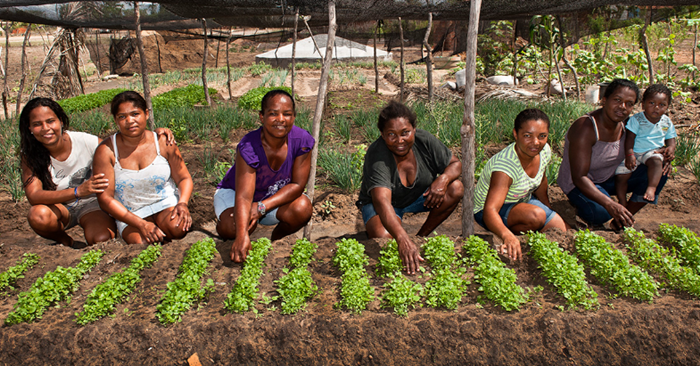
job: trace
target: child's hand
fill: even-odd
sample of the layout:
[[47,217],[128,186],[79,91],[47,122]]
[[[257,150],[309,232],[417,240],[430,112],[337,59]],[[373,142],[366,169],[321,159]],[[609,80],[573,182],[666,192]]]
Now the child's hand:
[[663,152],[664,160],[666,162],[672,162],[675,157],[675,146],[668,146],[670,147],[666,147]]
[[631,171],[633,171],[636,167],[636,158],[634,154],[630,154],[632,155],[628,155],[625,160],[625,166]]

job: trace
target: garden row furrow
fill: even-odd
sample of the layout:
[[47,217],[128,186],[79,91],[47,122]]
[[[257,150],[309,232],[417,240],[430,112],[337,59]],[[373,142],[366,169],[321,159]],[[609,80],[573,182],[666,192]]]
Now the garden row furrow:
[[340,294],[340,301],[335,305],[338,307],[344,307],[356,313],[361,313],[374,298],[374,289],[370,284],[370,277],[365,268],[368,263],[368,257],[365,253],[364,246],[354,239],[343,239],[336,243],[337,249],[332,261],[333,265],[337,267],[342,272]]
[[42,277],[36,280],[29,290],[30,291],[20,293],[13,310],[4,321],[6,325],[17,324],[23,322],[31,322],[42,317],[43,314],[48,307],[69,299],[71,295],[79,286],[79,282],[83,277],[89,271],[100,262],[104,253],[100,250],[92,250],[82,256],[78,264],[74,267],[65,268],[60,266],[53,271],[47,273]]
[[[379,259],[378,272],[386,274],[388,281],[384,283],[382,294],[382,307],[393,309],[396,315],[402,316],[406,316],[410,308],[414,308],[420,301],[423,296],[424,288],[420,284],[410,280],[401,273],[401,262],[398,251],[398,246],[396,241],[392,239],[381,250]],[[395,269],[398,262],[399,269]]]
[[516,283],[517,277],[514,270],[507,267],[500,259],[497,252],[491,248],[489,244],[477,236],[471,236],[464,241],[463,248],[467,257],[468,262],[473,266],[474,274],[474,280],[480,285],[478,290],[484,293],[485,297],[490,300],[507,311],[519,310],[520,306],[528,301],[529,297],[523,288]]
[[205,298],[209,292],[213,292],[214,288],[214,284],[212,279],[208,279],[205,286],[201,286],[201,279],[207,272],[207,268],[216,253],[217,253],[214,240],[210,238],[206,238],[195,243],[188,249],[178,270],[177,276],[175,280],[167,284],[167,290],[161,301],[156,307],[156,316],[161,323],[165,325],[174,323],[180,321],[183,314],[195,303]]
[[317,249],[317,245],[304,238],[297,240],[289,260],[289,268],[285,267],[282,271],[286,274],[274,282],[278,285],[278,293],[282,297],[281,308],[281,314],[293,314],[304,308],[308,299],[310,299],[319,289],[313,280],[311,273],[307,267],[311,261]]
[[662,240],[671,244],[678,248],[678,253],[683,265],[688,267],[694,270],[696,274],[700,274],[700,238],[693,232],[686,228],[662,223],[659,228],[659,233]]
[[18,280],[24,277],[24,273],[37,264],[39,260],[39,256],[33,253],[25,253],[22,259],[17,261],[16,265],[10,267],[5,271],[0,274],[0,291],[4,290],[5,288],[14,289],[12,286],[14,286]]
[[628,296],[643,301],[653,301],[654,296],[658,296],[658,283],[647,273],[636,265],[631,264],[629,258],[623,253],[613,247],[600,236],[587,230],[577,232],[574,241],[578,255],[590,269],[591,274],[597,278],[604,284],[612,286],[621,296]]
[[426,305],[434,308],[443,307],[450,310],[456,310],[466,292],[466,288],[469,282],[463,278],[466,272],[466,268],[458,265],[460,262],[455,250],[454,242],[445,236],[441,235],[435,237],[429,238],[426,243],[422,246],[425,258],[431,266],[430,279],[426,282],[424,295]]
[[136,286],[141,280],[140,272],[145,268],[151,267],[156,261],[161,254],[161,245],[154,244],[146,248],[136,257],[131,262],[129,267],[120,272],[114,273],[102,283],[96,286],[88,296],[84,304],[81,312],[76,313],[76,322],[81,325],[88,324],[114,312],[116,305],[124,301],[127,296],[132,293]]
[[578,261],[576,257],[565,251],[554,242],[547,239],[545,234],[541,233],[527,232],[528,242],[531,248],[530,252],[532,256],[538,263],[548,283],[554,286],[558,293],[565,298],[570,308],[574,308],[580,306],[586,309],[591,309],[598,306],[597,293],[591,288],[586,279],[584,268]]
[[233,288],[227,297],[224,303],[224,308],[230,312],[242,313],[251,311],[257,314],[257,310],[254,303],[258,296],[259,290],[258,289],[260,278],[263,274],[263,265],[271,247],[270,239],[264,238],[251,242],[251,247],[240,275]]
[[626,228],[624,234],[625,241],[631,257],[644,269],[657,275],[664,281],[668,287],[678,290],[687,292],[696,297],[700,297],[700,276],[690,269],[681,265],[681,261],[672,253],[667,249],[657,244],[654,240],[646,238],[643,233],[630,228]]

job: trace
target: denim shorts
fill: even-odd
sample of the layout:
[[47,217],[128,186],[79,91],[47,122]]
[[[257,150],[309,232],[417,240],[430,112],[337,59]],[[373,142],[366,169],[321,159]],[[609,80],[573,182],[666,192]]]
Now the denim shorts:
[[[578,188],[575,188],[566,195],[571,203],[576,209],[577,215],[583,220],[589,224],[594,225],[601,225],[613,218],[604,207],[584,195]],[[633,192],[628,202],[640,202],[656,204],[660,193],[668,178],[667,174],[662,176],[655,193],[656,196],[653,202],[647,201],[643,199],[648,183],[648,170],[646,165],[641,164],[633,172],[628,182],[627,192]],[[602,193],[609,197],[616,194],[615,185],[615,175],[601,183],[595,184],[595,187]]]
[[[227,209],[235,206],[235,197],[236,195],[235,190],[222,188],[216,190],[213,200],[216,218],[220,220],[220,215]],[[257,221],[260,225],[271,226],[276,225],[280,222],[276,216],[278,208],[275,209],[266,213],[262,218]]]
[[[547,225],[556,214],[552,209],[543,204],[543,203],[533,196],[532,195],[528,202],[524,202],[508,203],[503,205],[499,212],[499,216],[500,216],[505,226],[508,227],[508,217],[511,210],[518,204],[523,203],[527,203],[536,206],[540,208],[544,211],[546,215],[546,219],[545,223],[543,227]],[[484,214],[483,210],[482,210],[474,214],[474,219],[479,225],[488,230],[483,218]]]
[[[393,207],[394,210],[397,216],[401,219],[405,213],[412,213],[427,212],[432,210],[424,205],[426,196],[421,195],[418,199],[406,207],[404,208],[399,208]],[[361,207],[362,216],[365,224],[373,217],[377,215],[377,213],[372,203],[369,203]]]
[[73,202],[69,204],[64,205],[67,209],[70,216],[68,225],[66,225],[64,229],[66,230],[79,224],[81,219],[86,215],[93,212],[102,210],[101,209],[98,202],[96,196],[93,195],[86,198],[82,198]]

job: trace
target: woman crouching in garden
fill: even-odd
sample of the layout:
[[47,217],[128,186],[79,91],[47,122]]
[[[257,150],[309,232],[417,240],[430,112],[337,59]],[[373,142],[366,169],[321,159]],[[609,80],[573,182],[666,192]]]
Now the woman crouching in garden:
[[548,116],[539,109],[526,109],[518,114],[514,122],[513,134],[515,141],[491,158],[484,167],[476,187],[474,197],[474,218],[479,225],[491,231],[504,241],[500,249],[502,254],[506,255],[512,260],[519,260],[521,256],[521,245],[514,232],[539,231],[556,228],[566,231],[569,227],[558,214],[551,209],[547,191],[548,187],[546,169],[551,160],[552,152],[548,142],[550,122]]
[[257,223],[270,226],[275,225],[270,240],[277,240],[296,232],[307,224],[312,214],[312,207],[310,199],[302,194],[307,183],[311,166],[310,152],[315,142],[312,136],[306,131],[294,125],[296,113],[294,100],[287,92],[280,90],[269,91],[263,98],[259,115],[262,126],[244,136],[238,145],[234,165],[227,173],[219,185],[214,197],[214,208],[218,219],[217,232],[224,239],[234,239],[231,250],[231,258],[235,263],[244,261],[251,247],[250,234],[256,229]]
[[103,174],[109,183],[103,192],[97,194],[101,208],[117,220],[117,229],[124,240],[128,243],[152,243],[183,238],[191,226],[192,220],[187,206],[193,187],[193,182],[177,146],[166,144],[167,138],[147,129],[148,112],[145,100],[136,92],[129,91],[118,94],[112,101],[111,112],[120,131],[102,142],[95,153],[93,167],[96,174]]

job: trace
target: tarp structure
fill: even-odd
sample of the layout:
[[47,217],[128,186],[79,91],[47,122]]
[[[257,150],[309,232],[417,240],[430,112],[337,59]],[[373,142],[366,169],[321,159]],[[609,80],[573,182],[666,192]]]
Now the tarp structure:
[[[276,27],[290,27],[293,23],[293,17],[296,7],[301,15],[310,16],[309,25],[314,26],[326,26],[328,21],[326,0],[161,0],[148,3],[140,3],[143,15],[141,21],[143,29],[171,29],[198,28],[201,24],[195,18],[208,18],[207,23],[212,28],[223,26]],[[71,28],[86,27],[93,28],[134,29],[133,3],[124,1],[86,1],[81,3],[86,9],[78,14],[67,11],[67,7],[74,6],[75,2],[56,0],[0,0],[0,19],[40,24],[55,25]],[[428,12],[433,12],[433,20],[468,20],[470,2],[465,0],[337,0],[337,22],[342,25],[357,22],[400,18],[410,20],[426,20]],[[668,6],[697,5],[697,0],[666,0],[662,2],[651,0],[608,1],[604,0],[491,0],[482,2],[481,20],[498,20],[524,18],[539,14],[547,14],[573,16],[589,14],[593,9],[606,5]]]
[[[363,61],[372,62],[374,58],[374,47],[368,46],[339,37],[335,38],[332,58],[334,61],[347,62],[355,62]],[[290,44],[255,56],[257,64],[263,62],[275,67],[285,67],[291,63],[292,59],[292,51],[293,45]],[[296,62],[306,62],[308,63],[321,62],[322,58],[315,46],[311,36],[297,42],[295,56]],[[326,34],[313,36],[317,45],[321,51],[325,53],[328,37]],[[392,54],[377,48],[376,53],[379,61],[392,61]]]

